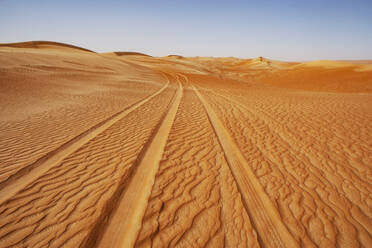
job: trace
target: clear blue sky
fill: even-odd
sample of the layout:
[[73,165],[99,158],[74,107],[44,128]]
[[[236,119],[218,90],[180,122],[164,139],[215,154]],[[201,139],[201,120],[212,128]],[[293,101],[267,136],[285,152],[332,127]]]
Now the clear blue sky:
[[372,59],[372,0],[264,0],[258,1],[180,0],[146,1],[142,0],[124,1],[109,0],[103,1],[88,0],[84,1],[74,0],[55,1],[51,0],[0,0],[0,43],[34,40],[47,40],[63,42],[77,45],[100,52],[107,51],[137,51],[159,56],[174,54],[189,56],[232,56],[244,58],[262,56],[275,59],[290,60],[338,59]]

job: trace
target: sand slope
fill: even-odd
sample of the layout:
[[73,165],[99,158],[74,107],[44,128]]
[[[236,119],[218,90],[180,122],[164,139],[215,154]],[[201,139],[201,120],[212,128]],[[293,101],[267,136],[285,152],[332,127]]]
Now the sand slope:
[[98,53],[65,44],[46,42],[27,42],[0,45],[0,247],[370,247],[372,243],[372,168],[372,70],[368,61],[314,61],[305,63],[276,61],[261,57],[250,59],[169,56],[158,58],[134,52]]

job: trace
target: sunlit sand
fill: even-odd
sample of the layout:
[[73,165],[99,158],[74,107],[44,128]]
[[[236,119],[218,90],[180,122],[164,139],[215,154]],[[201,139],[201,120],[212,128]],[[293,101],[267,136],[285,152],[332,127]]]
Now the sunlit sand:
[[0,247],[362,247],[372,247],[372,123],[372,61],[328,61],[288,62],[259,57],[251,59],[169,56],[155,57],[133,52],[96,53],[86,49],[53,42],[26,42],[0,45]]

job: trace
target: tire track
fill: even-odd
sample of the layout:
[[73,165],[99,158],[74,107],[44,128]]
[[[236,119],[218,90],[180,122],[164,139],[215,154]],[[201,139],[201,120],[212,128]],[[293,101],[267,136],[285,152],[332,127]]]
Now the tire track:
[[246,206],[248,212],[255,226],[263,246],[266,247],[298,247],[299,245],[289,232],[282,222],[279,214],[277,210],[272,204],[258,180],[250,169],[248,163],[222,123],[204,98],[196,88],[195,86],[192,86],[204,106],[213,127],[224,151],[231,170],[238,185]]
[[[356,247],[367,246],[371,243],[371,230],[370,184],[356,177],[351,178],[346,163],[333,161],[332,157],[342,156],[340,146],[335,146],[332,151],[327,151],[327,147],[317,147],[319,141],[328,136],[323,133],[318,133],[318,137],[310,138],[311,142],[298,136],[300,132],[295,132],[286,126],[293,121],[293,116],[287,117],[286,123],[278,124],[275,119],[277,111],[267,116],[250,105],[246,106],[234,99],[213,92],[213,95],[208,96],[214,107],[237,143],[256,176],[265,189],[266,193],[276,205],[282,219],[290,232],[305,247],[317,246],[321,247],[340,246]],[[313,128],[326,125],[310,120],[306,126]],[[263,103],[259,109],[268,107]],[[337,144],[342,145],[344,142],[338,140]],[[237,107],[232,111],[232,106]],[[324,108],[330,107],[325,104]],[[337,112],[338,108],[332,110]],[[368,170],[365,177],[368,177]]]
[[6,180],[0,183],[0,205],[4,203],[4,202],[37,178],[42,175],[52,167],[57,164],[101,133],[123,118],[130,113],[149,101],[167,88],[169,84],[169,79],[168,82],[159,90],[148,97],[136,103],[93,127],[64,144],[55,150],[43,156],[33,163],[23,168],[16,173],[12,175]]
[[[160,163],[169,133],[174,121],[183,93],[183,88],[181,83],[179,83],[179,87],[174,100],[168,112],[165,116],[155,134],[146,149],[139,162],[132,178],[130,181],[128,186],[123,193],[123,197],[119,201],[117,207],[110,217],[102,237],[98,243],[98,247],[133,247],[141,227],[142,220],[152,188],[156,173]],[[87,246],[91,247],[91,244],[87,243]]]
[[185,92],[169,136],[163,157],[158,170],[143,220],[141,229],[134,247],[259,247],[257,236],[242,202],[240,193],[227,164],[221,147],[205,112],[202,104],[193,90],[189,88],[189,83],[180,75],[179,77],[185,85]]
[[[126,67],[118,64],[114,69],[120,73],[106,77],[79,73],[71,77],[59,72],[47,74],[36,72],[21,74],[13,73],[6,75],[0,75],[0,81],[4,80],[6,93],[0,100],[0,183],[23,168],[29,165],[96,125],[122,111],[137,102],[149,96],[163,87],[167,80],[162,74],[152,70],[137,69],[131,70],[131,76],[126,71]],[[104,67],[93,68],[99,70]],[[23,101],[17,101],[18,97]],[[46,83],[53,82],[53,84]]]
[[171,83],[163,92],[132,112],[70,155],[60,163],[53,167],[0,206],[0,247],[64,247],[79,247],[90,233],[96,224],[105,213],[107,203],[112,199],[123,181],[130,181],[132,167],[136,166],[137,159],[155,129],[157,123],[161,122],[162,118],[168,109],[176,91],[175,83]]

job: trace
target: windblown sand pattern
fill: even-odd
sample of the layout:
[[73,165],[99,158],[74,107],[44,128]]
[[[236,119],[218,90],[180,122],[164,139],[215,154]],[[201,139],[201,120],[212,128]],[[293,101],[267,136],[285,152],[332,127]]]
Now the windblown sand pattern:
[[264,58],[246,59],[169,56],[158,58],[131,52],[101,53],[58,43],[34,42],[0,45],[0,247],[372,247],[372,66],[368,61],[316,61],[305,63],[273,61]]

